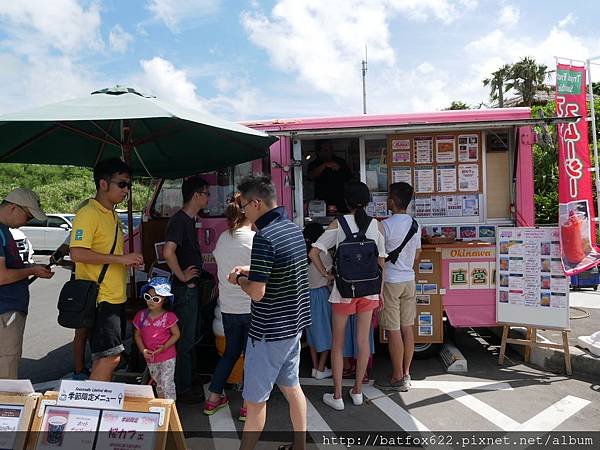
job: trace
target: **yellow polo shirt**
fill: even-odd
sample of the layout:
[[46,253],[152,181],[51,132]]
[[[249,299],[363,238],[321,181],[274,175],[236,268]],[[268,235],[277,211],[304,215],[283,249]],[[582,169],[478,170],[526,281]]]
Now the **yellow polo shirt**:
[[[73,224],[70,243],[70,247],[87,248],[101,254],[109,254],[114,241],[115,229],[118,223],[117,241],[113,254],[118,255],[124,255],[124,241],[121,221],[114,211],[107,209],[93,198],[86,205],[77,211]],[[126,297],[127,267],[121,264],[110,264],[99,290],[98,301],[105,301],[115,304],[125,303]],[[76,279],[89,280],[97,282],[103,265],[99,264],[76,263]]]

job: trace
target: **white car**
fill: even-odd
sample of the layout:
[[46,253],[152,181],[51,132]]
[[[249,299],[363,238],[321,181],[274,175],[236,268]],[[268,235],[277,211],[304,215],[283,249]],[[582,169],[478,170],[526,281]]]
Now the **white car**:
[[24,233],[19,229],[15,229],[11,228],[10,231],[14,240],[15,240],[19,253],[23,262],[33,264],[34,262],[33,258],[34,250],[31,243]]
[[41,221],[34,218],[24,226],[19,228],[27,237],[32,244],[36,251],[52,252],[62,245],[71,231],[74,214],[47,214],[48,218],[46,221]]

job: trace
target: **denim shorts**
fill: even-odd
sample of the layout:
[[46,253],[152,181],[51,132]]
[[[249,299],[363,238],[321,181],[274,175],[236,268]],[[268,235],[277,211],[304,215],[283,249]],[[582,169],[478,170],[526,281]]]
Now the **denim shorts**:
[[246,348],[244,370],[244,381],[243,398],[247,401],[254,403],[261,403],[267,401],[275,383],[281,387],[293,387],[299,385],[300,339],[302,332],[296,336],[288,339],[273,341],[258,340],[248,337]]

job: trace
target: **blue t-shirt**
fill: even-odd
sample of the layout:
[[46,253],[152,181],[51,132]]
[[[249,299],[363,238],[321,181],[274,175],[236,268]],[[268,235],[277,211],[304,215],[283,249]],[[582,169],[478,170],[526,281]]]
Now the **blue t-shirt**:
[[[28,280],[24,279],[20,281],[5,285],[0,285],[0,314],[13,311],[18,311],[27,314],[28,310],[29,298]],[[25,267],[18,251],[17,246],[8,227],[4,224],[0,224],[0,257],[5,258],[5,265],[7,269],[21,269]]]
[[277,207],[265,214],[255,222],[259,231],[254,235],[251,257],[249,280],[266,283],[266,290],[262,301],[251,303],[251,319],[249,337],[259,340],[274,341],[292,338],[305,328],[311,325],[309,285],[308,285],[306,244],[301,229],[287,218],[283,207]]

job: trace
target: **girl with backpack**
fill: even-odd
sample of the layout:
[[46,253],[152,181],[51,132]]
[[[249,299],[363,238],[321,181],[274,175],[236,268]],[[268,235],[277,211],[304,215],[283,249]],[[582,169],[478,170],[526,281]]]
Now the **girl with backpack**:
[[380,307],[382,296],[382,273],[386,258],[383,228],[378,222],[366,214],[365,209],[370,200],[370,194],[366,184],[356,181],[346,184],[344,191],[345,200],[351,213],[334,220],[322,236],[314,243],[309,255],[312,262],[323,276],[330,276],[319,257],[319,253],[335,246],[336,250],[334,269],[335,282],[329,300],[332,304],[333,318],[333,334],[331,358],[333,371],[334,393],[323,394],[323,402],[334,409],[344,410],[344,402],[342,395],[343,352],[346,324],[349,316],[356,315],[356,338],[358,345],[358,353],[354,386],[348,393],[354,405],[363,404],[362,383],[367,367],[370,354],[369,334],[374,310]]
[[[311,307],[311,326],[306,329],[307,342],[310,350],[312,365],[312,377],[318,379],[330,378],[333,371],[325,366],[331,349],[332,341],[332,335],[331,324],[332,318],[331,305],[328,300],[330,293],[329,284],[333,279],[333,275],[323,276],[309,258],[308,276]],[[323,226],[318,223],[310,223],[305,226],[303,233],[308,251],[312,246],[324,232]],[[320,252],[319,258],[327,271],[331,270],[333,262],[330,252]]]

